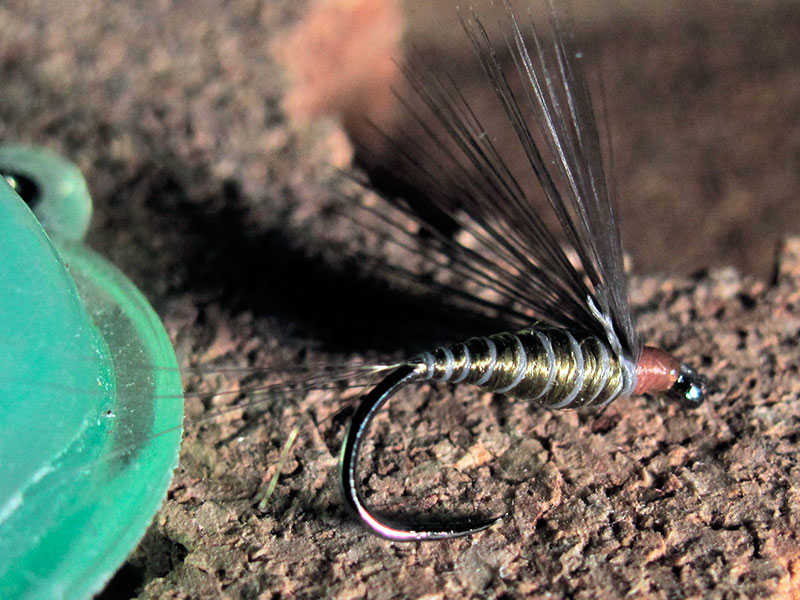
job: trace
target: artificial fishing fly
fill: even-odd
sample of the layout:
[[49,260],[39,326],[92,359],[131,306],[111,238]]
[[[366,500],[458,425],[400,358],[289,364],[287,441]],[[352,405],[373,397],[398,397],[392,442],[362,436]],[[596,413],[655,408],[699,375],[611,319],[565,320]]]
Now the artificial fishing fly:
[[[398,147],[398,166],[393,173],[406,195],[383,197],[390,205],[420,225],[429,254],[464,286],[430,281],[435,289],[479,309],[489,309],[503,321],[501,333],[440,346],[401,362],[331,366],[298,373],[280,367],[284,380],[254,391],[269,396],[272,392],[328,388],[383,377],[360,401],[343,440],[340,458],[340,481],[345,503],[371,532],[394,541],[433,540],[468,535],[491,526],[499,517],[430,523],[380,516],[365,505],[357,474],[362,445],[376,415],[399,389],[416,382],[466,383],[549,408],[602,407],[627,395],[663,393],[691,407],[703,402],[705,380],[666,351],[641,345],[627,299],[627,282],[613,196],[606,179],[598,131],[581,65],[581,55],[571,48],[569,33],[551,5],[550,46],[532,25],[526,36],[512,7],[505,3],[508,34],[504,44],[497,47],[474,12],[462,17],[463,28],[503,111],[518,150],[538,184],[538,193],[528,192],[453,81],[421,70],[405,69],[406,77],[429,117],[407,105],[435,153],[419,147],[413,154]],[[388,214],[377,214],[396,234],[394,241],[407,247],[421,241]],[[20,194],[36,196],[36,181],[0,171]],[[506,77],[500,56],[505,53],[512,57],[521,86],[514,87]],[[535,202],[542,194],[554,215],[555,227],[540,213]],[[262,508],[273,494],[276,476],[258,503]],[[294,429],[278,462],[285,460],[296,434]],[[179,424],[156,433],[153,438],[180,431]],[[125,455],[131,448],[121,447],[105,460]],[[466,288],[491,291],[491,297],[469,292]],[[408,276],[412,273],[395,267],[393,272]],[[180,393],[159,399],[182,399]],[[427,219],[432,212],[446,219]],[[157,363],[155,369],[175,370]]]
[[[505,1],[506,45],[497,48],[474,11],[460,19],[486,78],[494,91],[521,151],[560,227],[550,228],[469,105],[453,82],[407,68],[405,75],[432,119],[413,114],[427,137],[441,150],[441,156],[420,152],[401,156],[407,169],[397,176],[416,196],[390,197],[388,201],[428,230],[431,245],[447,259],[447,267],[467,281],[494,292],[500,303],[462,294],[469,303],[492,306],[509,324],[508,331],[439,347],[393,366],[379,384],[362,398],[343,441],[340,458],[340,483],[346,503],[369,530],[389,540],[404,541],[444,539],[476,533],[494,524],[501,517],[475,518],[444,524],[378,516],[365,505],[357,475],[362,444],[374,417],[398,390],[411,382],[432,381],[470,384],[549,408],[602,407],[622,396],[662,393],[693,408],[704,400],[705,380],[665,350],[641,345],[629,304],[621,241],[612,194],[605,173],[599,133],[581,63],[582,55],[571,47],[570,34],[550,3],[550,45],[531,23],[528,36],[524,35],[516,11]],[[463,244],[419,216],[420,205],[450,214],[457,227],[469,234],[472,243]],[[522,85],[521,93],[510,84],[498,55],[508,52]],[[455,189],[458,211],[452,209]]]

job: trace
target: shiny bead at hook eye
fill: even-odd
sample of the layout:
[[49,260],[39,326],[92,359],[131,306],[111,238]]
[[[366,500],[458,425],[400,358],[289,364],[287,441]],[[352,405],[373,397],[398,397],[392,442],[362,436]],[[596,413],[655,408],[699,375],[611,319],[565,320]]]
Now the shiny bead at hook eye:
[[682,365],[678,378],[667,393],[668,396],[683,403],[686,407],[693,408],[699,406],[704,402],[707,389],[707,380],[693,369],[686,365]]

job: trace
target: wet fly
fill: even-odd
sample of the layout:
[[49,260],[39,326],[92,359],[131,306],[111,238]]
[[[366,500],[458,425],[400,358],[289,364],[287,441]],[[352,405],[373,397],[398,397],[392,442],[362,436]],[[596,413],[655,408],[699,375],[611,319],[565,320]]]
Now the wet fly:
[[[642,345],[629,304],[620,233],[590,94],[582,69],[582,54],[572,47],[571,33],[551,3],[548,39],[531,23],[526,25],[506,0],[504,45],[493,42],[480,18],[473,12],[461,13],[461,23],[488,82],[494,90],[519,151],[538,184],[538,190],[526,191],[454,82],[414,68],[405,69],[406,78],[428,114],[414,113],[415,120],[440,152],[435,156],[423,152],[403,154],[404,170],[399,176],[416,195],[387,198],[388,202],[426,228],[431,238],[426,242],[447,259],[447,268],[466,282],[492,292],[498,302],[467,296],[466,301],[491,306],[508,324],[508,331],[437,347],[400,363],[382,367],[383,379],[360,400],[344,439],[340,457],[340,482],[346,504],[369,530],[389,540],[402,541],[445,539],[474,533],[493,525],[500,517],[433,523],[379,516],[364,504],[357,475],[362,443],[375,416],[399,389],[413,382],[432,381],[469,384],[548,408],[603,407],[622,396],[661,393],[694,408],[704,400],[705,382],[699,374],[664,350]],[[451,233],[421,218],[419,207],[443,211],[470,237],[469,245],[455,240]],[[520,86],[513,87],[498,57],[503,52],[511,56]],[[543,195],[559,226],[550,226],[534,200]]]

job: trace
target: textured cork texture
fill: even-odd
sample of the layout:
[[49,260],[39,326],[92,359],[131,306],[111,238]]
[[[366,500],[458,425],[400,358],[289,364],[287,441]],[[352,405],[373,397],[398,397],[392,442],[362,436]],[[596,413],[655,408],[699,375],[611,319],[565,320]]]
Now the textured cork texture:
[[[143,289],[164,320],[183,363],[206,365],[206,374],[187,373],[186,432],[179,466],[163,507],[141,543],[101,595],[106,598],[647,598],[800,598],[800,472],[798,461],[800,398],[800,245],[797,200],[800,190],[799,9],[789,2],[702,8],[688,15],[667,5],[649,15],[612,7],[604,18],[577,18],[578,37],[604,57],[590,60],[604,79],[626,247],[632,256],[631,298],[643,340],[671,351],[710,378],[707,404],[695,410],[648,398],[620,399],[604,411],[546,411],[470,388],[422,385],[401,390],[377,421],[368,440],[361,477],[368,502],[377,508],[423,514],[507,513],[497,525],[473,537],[434,543],[391,544],[369,534],[342,508],[336,469],[338,448],[359,391],[340,386],[308,392],[286,366],[310,367],[409,351],[483,328],[486,320],[392,285],[376,262],[394,252],[382,238],[341,217],[342,190],[353,189],[331,166],[347,168],[352,156],[347,118],[326,118],[298,84],[289,41],[312,9],[306,2],[64,3],[10,1],[0,6],[0,141],[42,144],[65,154],[84,170],[97,207],[89,243],[111,259]],[[425,9],[397,5],[374,12],[387,39],[410,38],[425,56],[440,41],[439,61],[458,66],[465,53],[449,45],[450,30],[438,41]],[[364,65],[377,78],[350,85],[368,97],[395,75],[381,59]],[[402,129],[403,123],[381,95],[379,117]],[[351,109],[336,90],[339,115]],[[298,439],[283,451],[293,428]]]

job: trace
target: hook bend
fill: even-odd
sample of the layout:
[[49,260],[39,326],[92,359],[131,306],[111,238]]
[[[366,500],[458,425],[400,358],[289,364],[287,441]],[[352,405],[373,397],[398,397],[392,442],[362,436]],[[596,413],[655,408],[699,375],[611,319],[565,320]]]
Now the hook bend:
[[409,363],[400,366],[391,372],[363,398],[354,415],[344,439],[340,456],[340,482],[345,502],[366,527],[378,536],[394,541],[409,541],[440,540],[473,534],[489,527],[502,517],[499,516],[485,518],[479,517],[455,521],[445,524],[441,522],[430,524],[405,520],[401,518],[379,517],[369,511],[365,505],[358,486],[356,475],[361,444],[375,415],[392,396],[399,389],[410,382],[423,377],[418,364]]

